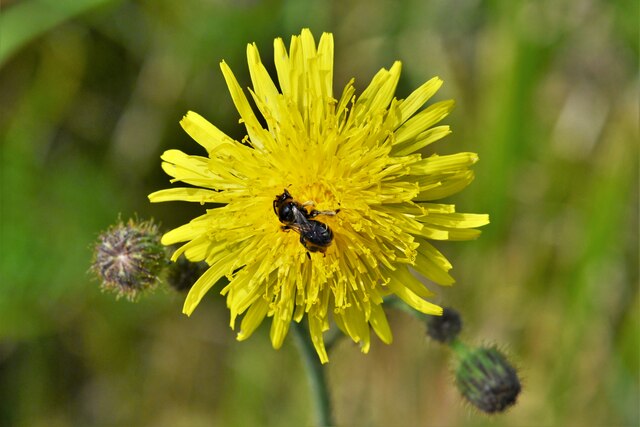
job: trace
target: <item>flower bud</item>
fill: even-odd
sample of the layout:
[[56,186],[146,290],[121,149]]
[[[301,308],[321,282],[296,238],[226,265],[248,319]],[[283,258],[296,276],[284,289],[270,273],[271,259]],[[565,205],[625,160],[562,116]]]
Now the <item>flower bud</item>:
[[448,343],[454,340],[458,335],[462,328],[462,319],[459,313],[455,310],[451,308],[445,307],[441,316],[429,316],[427,323],[427,334],[436,341],[443,343]]
[[168,267],[167,282],[170,287],[179,292],[188,291],[201,275],[206,271],[207,267],[206,263],[202,262],[192,262],[186,259],[184,256],[180,256],[177,261],[173,263]]
[[495,348],[477,348],[464,351],[459,363],[456,373],[456,381],[459,391],[473,405],[484,412],[489,413],[501,412],[514,404],[522,388],[516,371],[500,351]]
[[163,269],[167,264],[167,258],[165,248],[160,242],[161,236],[156,225],[152,220],[139,222],[131,218],[126,224],[119,222],[100,235],[94,250],[94,257],[91,269],[100,279],[102,289],[116,294],[117,298],[124,297],[131,301],[135,300],[141,292],[155,288],[159,282],[159,277]]

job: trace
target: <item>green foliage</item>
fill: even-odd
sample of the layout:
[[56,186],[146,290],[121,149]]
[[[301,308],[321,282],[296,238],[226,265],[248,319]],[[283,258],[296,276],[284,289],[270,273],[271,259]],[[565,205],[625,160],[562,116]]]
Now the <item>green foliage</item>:
[[111,0],[83,0],[79,1],[69,0],[32,0],[13,5],[3,12],[0,33],[1,40],[0,47],[0,67],[4,64],[10,57],[27,43],[51,30],[57,26],[99,6],[114,2]]

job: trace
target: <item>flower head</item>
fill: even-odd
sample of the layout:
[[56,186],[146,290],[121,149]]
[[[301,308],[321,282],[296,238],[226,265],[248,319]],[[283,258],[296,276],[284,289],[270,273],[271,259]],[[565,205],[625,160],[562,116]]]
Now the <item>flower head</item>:
[[198,114],[189,111],[180,123],[186,132],[208,152],[206,158],[168,149],[162,156],[164,170],[176,180],[193,186],[158,191],[148,196],[152,202],[179,200],[223,205],[164,235],[162,243],[187,242],[173,255],[176,260],[183,252],[190,261],[206,261],[210,267],[191,288],[182,310],[190,315],[210,288],[224,275],[230,282],[220,293],[226,296],[233,328],[238,316],[242,316],[238,340],[248,338],[266,317],[271,317],[271,340],[275,349],[281,346],[292,321],[300,322],[306,314],[312,341],[322,362],[329,361],[322,337],[332,321],[367,352],[370,345],[370,327],[385,344],[393,339],[382,305],[384,296],[394,294],[422,313],[441,315],[442,308],[424,299],[432,295],[413,271],[443,285],[455,282],[447,272],[452,266],[428,240],[464,240],[478,237],[477,227],[488,223],[488,216],[456,213],[453,205],[431,202],[462,190],[474,177],[469,168],[478,160],[474,153],[424,157],[418,151],[450,133],[449,126],[434,126],[452,110],[453,101],[437,102],[418,112],[442,84],[439,78],[430,79],[402,101],[393,97],[402,67],[399,62],[379,71],[361,95],[356,97],[352,79],[336,99],[333,89],[333,35],[324,33],[317,46],[309,29],[297,36],[292,37],[289,52],[280,38],[274,42],[277,83],[272,80],[261,61],[255,44],[248,45],[247,56],[253,88],[248,91],[263,120],[259,119],[228,65],[222,61],[221,69],[248,135],[241,141],[233,140]]

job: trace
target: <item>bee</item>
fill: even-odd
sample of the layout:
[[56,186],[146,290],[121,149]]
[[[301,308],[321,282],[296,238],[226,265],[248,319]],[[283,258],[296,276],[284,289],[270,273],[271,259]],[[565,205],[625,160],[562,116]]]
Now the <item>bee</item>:
[[335,215],[340,211],[320,211],[313,209],[309,212],[306,207],[314,204],[311,202],[306,202],[302,204],[293,199],[293,196],[284,188],[284,192],[276,197],[273,202],[273,210],[283,225],[282,228],[284,231],[293,230],[300,234],[300,242],[307,250],[307,256],[310,258],[309,252],[320,252],[324,254],[331,243],[333,239],[333,233],[329,226],[322,222],[312,219],[319,215]]

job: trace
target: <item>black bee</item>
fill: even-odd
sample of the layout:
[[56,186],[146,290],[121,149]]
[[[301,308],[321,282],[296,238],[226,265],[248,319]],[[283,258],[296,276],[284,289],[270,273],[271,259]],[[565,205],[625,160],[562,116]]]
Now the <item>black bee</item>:
[[[293,199],[292,195],[285,189],[283,193],[277,196],[273,202],[274,213],[278,216],[279,220],[283,224],[282,229],[286,231],[293,230],[300,234],[300,243],[310,252],[321,252],[324,254],[331,243],[333,239],[333,233],[329,226],[312,218],[322,214],[327,215],[336,215],[340,210],[332,211],[321,211],[315,210],[307,211],[306,206],[314,204],[310,201],[302,204]],[[309,253],[306,254],[310,258]]]

